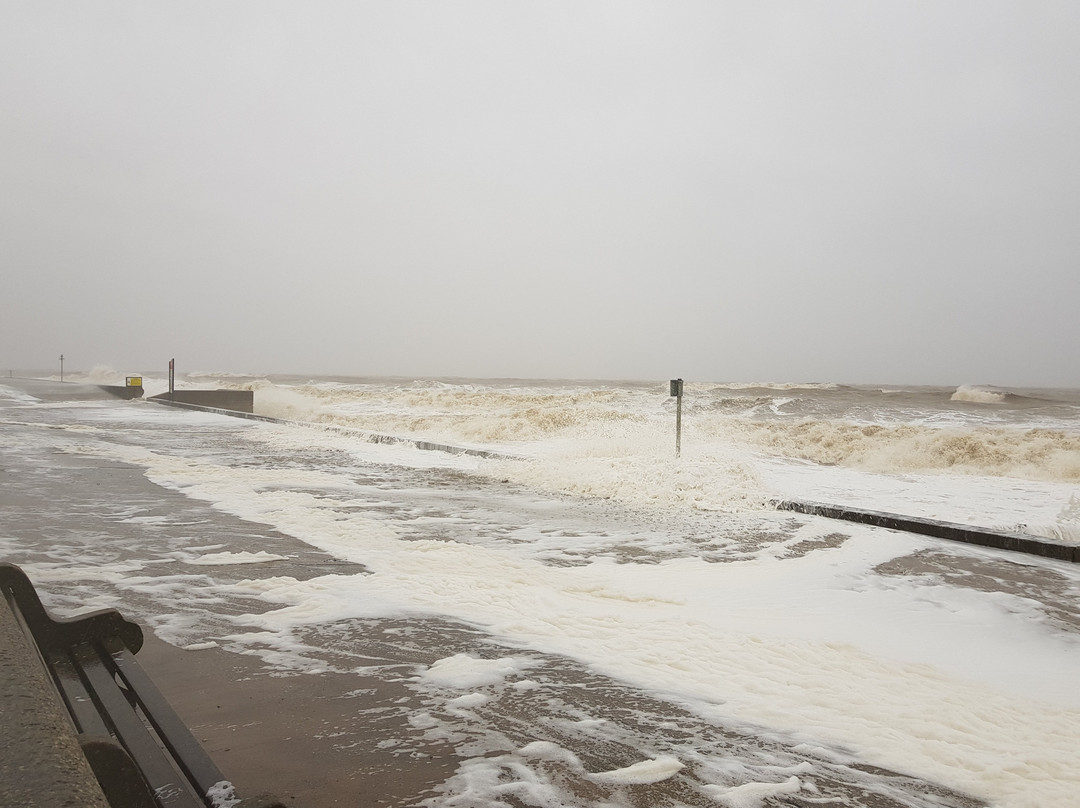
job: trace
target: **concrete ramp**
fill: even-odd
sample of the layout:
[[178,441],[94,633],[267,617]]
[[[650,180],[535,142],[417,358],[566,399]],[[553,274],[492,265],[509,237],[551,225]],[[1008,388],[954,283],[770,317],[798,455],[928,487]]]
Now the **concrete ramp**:
[[20,391],[37,400],[51,402],[97,400],[106,400],[116,397],[99,385],[67,382],[51,380],[6,377],[0,379],[0,385]]
[[50,402],[104,400],[115,398],[130,400],[140,398],[144,395],[144,387],[135,385],[104,385],[70,382],[63,382],[55,380],[12,377],[0,377],[0,386],[5,386],[19,391],[37,400]]

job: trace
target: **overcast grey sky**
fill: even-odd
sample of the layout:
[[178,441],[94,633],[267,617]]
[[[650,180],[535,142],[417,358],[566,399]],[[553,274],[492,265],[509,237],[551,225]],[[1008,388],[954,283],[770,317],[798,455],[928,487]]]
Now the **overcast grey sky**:
[[427,375],[1080,386],[1080,2],[379,2],[0,2],[0,368],[32,368],[113,366],[122,373],[163,369],[173,355],[182,370]]

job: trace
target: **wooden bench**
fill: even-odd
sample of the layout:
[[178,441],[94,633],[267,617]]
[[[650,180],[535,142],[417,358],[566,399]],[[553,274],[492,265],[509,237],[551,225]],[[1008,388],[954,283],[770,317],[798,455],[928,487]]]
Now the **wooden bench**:
[[[112,808],[281,808],[281,803],[269,797],[239,800],[229,783],[134,658],[143,643],[142,628],[109,609],[66,620],[49,616],[29,579],[19,567],[0,562],[0,675],[0,737],[3,755],[0,772],[0,803],[26,805],[97,804],[101,794]],[[78,768],[88,763],[100,792],[88,798]],[[86,761],[72,761],[70,738],[74,738]],[[41,788],[71,788],[72,794],[42,795]],[[20,649],[17,629],[27,639]],[[52,713],[67,717],[66,728]],[[53,687],[42,686],[43,671]],[[28,667],[20,657],[36,657]]]

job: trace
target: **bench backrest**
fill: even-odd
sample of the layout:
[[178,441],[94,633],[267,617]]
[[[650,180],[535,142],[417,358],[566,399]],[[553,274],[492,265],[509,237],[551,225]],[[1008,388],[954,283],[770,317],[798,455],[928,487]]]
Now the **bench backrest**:
[[47,613],[29,579],[17,566],[0,563],[0,586],[9,612],[32,642],[67,711],[81,747],[110,803],[116,808],[228,808],[238,802],[228,782],[133,657],[142,645],[142,630],[112,609],[68,619],[55,619]]

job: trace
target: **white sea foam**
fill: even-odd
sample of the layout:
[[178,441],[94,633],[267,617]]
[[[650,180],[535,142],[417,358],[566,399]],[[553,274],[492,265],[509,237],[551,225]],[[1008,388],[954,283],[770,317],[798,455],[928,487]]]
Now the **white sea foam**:
[[219,781],[209,788],[206,794],[207,799],[213,808],[231,808],[242,801],[236,796],[234,785],[228,781]]
[[262,424],[252,430],[251,439],[265,444],[278,451],[301,450],[319,450],[328,453],[346,453],[359,462],[402,466],[414,468],[451,468],[470,470],[477,469],[481,462],[478,456],[436,451],[419,451],[410,442],[373,442],[360,433],[353,435],[339,431],[328,431],[315,426],[305,428],[291,425],[284,427]]
[[763,507],[766,499],[750,456],[736,447],[724,446],[692,447],[680,458],[674,458],[669,436],[660,437],[652,433],[645,440],[641,435],[596,437],[550,444],[540,462],[492,461],[480,467],[490,474],[543,490],[646,506],[683,507],[722,512],[751,510]]
[[622,768],[615,770],[590,774],[589,778],[599,782],[629,785],[640,785],[660,782],[670,778],[684,768],[684,764],[676,758],[669,756],[661,756],[656,758],[638,762]]
[[460,689],[470,689],[504,681],[508,676],[517,675],[536,663],[526,659],[517,659],[506,657],[493,660],[481,659],[465,654],[460,654],[434,662],[418,679],[425,684]]
[[780,783],[749,782],[730,787],[711,785],[705,786],[705,790],[719,803],[730,808],[761,808],[764,804],[765,799],[781,795],[798,793],[801,789],[801,783],[798,777],[793,776]]
[[[1001,798],[1002,804],[1025,805],[1036,782],[1046,805],[1078,785],[1070,776],[1069,748],[1080,739],[1080,709],[1073,682],[1078,646],[1035,630],[1021,599],[939,589],[937,602],[926,599],[926,590],[899,586],[866,588],[867,566],[894,555],[897,548],[875,539],[860,543],[862,563],[853,568],[849,549],[839,570],[828,556],[786,564],[783,577],[759,566],[673,562],[655,567],[592,567],[576,570],[536,568],[480,549],[449,545],[411,547],[397,555],[393,565],[361,580],[335,577],[304,582],[281,580],[247,582],[246,590],[287,606],[248,619],[275,635],[296,622],[321,621],[370,612],[372,605],[451,614],[537,648],[589,660],[597,669],[629,682],[723,705],[715,712],[792,730],[814,726],[816,738],[857,747],[871,760]],[[492,683],[522,668],[507,660],[481,661],[467,658],[437,666],[435,682],[471,688]],[[1015,748],[1035,750],[1023,767],[1000,769],[992,761],[1012,759]],[[799,592],[797,619],[793,619],[789,592]]]
[[[243,618],[276,638],[291,625],[374,614],[445,613],[535,648],[589,660],[596,668],[624,680],[724,706],[725,714],[794,731],[813,725],[820,739],[859,747],[873,761],[998,796],[1004,804],[1023,805],[1036,781],[1049,805],[1059,796],[1071,762],[1057,753],[1080,741],[1080,709],[1073,681],[1078,644],[1036,629],[1027,603],[1015,597],[941,589],[934,603],[923,588],[898,585],[868,587],[870,567],[918,544],[907,538],[886,539],[867,528],[853,531],[863,539],[847,542],[839,568],[826,553],[785,562],[782,577],[760,563],[716,565],[687,560],[650,566],[594,565],[571,569],[544,567],[496,549],[443,542],[398,542],[391,526],[337,510],[337,499],[266,489],[267,470],[237,471],[219,475],[189,463],[180,468],[150,454],[152,476],[248,518],[263,521],[369,568],[372,575],[328,576],[307,581],[274,578],[241,582],[239,588],[282,606],[275,611]],[[1009,758],[1016,747],[1041,750],[1021,768],[1001,769],[993,762]],[[292,474],[307,478],[303,470],[278,470],[280,485]],[[798,620],[792,620],[791,591],[799,591]],[[459,659],[470,672],[477,663]],[[941,744],[953,751],[942,757]]]
[[193,643],[181,646],[184,650],[191,651],[206,650],[219,647],[219,643],[215,641],[207,641],[205,642]]
[[193,558],[185,559],[186,563],[193,565],[206,565],[211,566],[265,563],[271,561],[286,560],[285,556],[268,553],[264,551],[252,552],[242,551],[244,552],[223,552],[206,554]]
[[38,402],[39,399],[18,389],[0,384],[0,397],[23,404],[32,404]]

